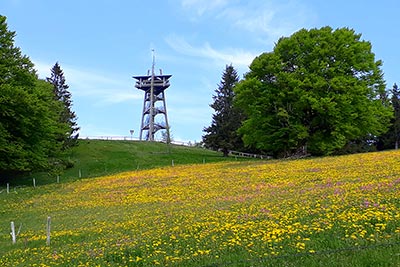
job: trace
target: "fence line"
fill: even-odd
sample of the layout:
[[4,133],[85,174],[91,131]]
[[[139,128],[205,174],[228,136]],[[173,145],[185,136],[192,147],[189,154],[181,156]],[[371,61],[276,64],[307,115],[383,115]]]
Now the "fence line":
[[[15,228],[15,224],[14,221],[11,221],[10,225],[11,229],[11,234],[10,232],[12,245],[17,243],[17,238],[19,235],[21,231],[22,227],[22,223],[21,223],[19,228],[17,232],[16,232]],[[46,230],[46,245],[49,246],[50,246],[51,230],[51,226],[50,228],[51,222],[51,217],[49,216],[47,217]]]
[[[130,136],[79,136],[79,139],[84,140],[100,140],[119,141],[141,141],[138,137]],[[176,141],[172,140],[171,143],[176,145],[191,146],[196,146],[197,144],[197,142],[193,142],[189,141],[185,142],[186,141]],[[156,142],[163,142],[163,140],[156,140]]]
[[139,141],[139,138],[131,136],[79,136],[79,139],[99,140],[112,140],[119,141],[123,140],[128,141]]
[[20,185],[11,187],[8,183],[6,186],[6,189],[0,190],[0,194],[5,193],[9,194],[12,193],[12,188],[13,190],[13,192],[16,193],[16,189],[19,188],[25,188],[29,186],[24,185]]
[[271,159],[272,157],[267,155],[255,154],[243,152],[238,151],[234,151],[230,150],[229,153],[229,155],[243,157],[255,158],[266,159]]

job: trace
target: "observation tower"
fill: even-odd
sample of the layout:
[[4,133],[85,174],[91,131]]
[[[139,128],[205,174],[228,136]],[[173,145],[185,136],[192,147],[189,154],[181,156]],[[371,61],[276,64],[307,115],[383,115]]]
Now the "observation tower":
[[133,76],[136,81],[135,87],[140,90],[144,90],[144,97],[142,115],[140,130],[140,140],[154,141],[156,132],[160,130],[165,130],[168,143],[170,140],[170,134],[167,113],[165,95],[165,91],[170,85],[169,78],[173,75],[163,75],[161,68],[159,76],[155,74],[155,62],[154,49],[153,51],[153,59],[151,73],[148,70],[148,75],[142,76]]

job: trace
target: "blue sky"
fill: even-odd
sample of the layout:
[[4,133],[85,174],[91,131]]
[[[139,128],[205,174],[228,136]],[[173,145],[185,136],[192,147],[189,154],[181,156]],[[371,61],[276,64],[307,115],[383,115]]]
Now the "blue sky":
[[72,0],[64,1],[42,0],[0,0],[0,14],[7,16],[8,28],[18,34],[14,42],[34,62],[40,78],[50,77],[50,68],[58,61],[64,71],[73,99],[73,108],[79,117],[78,122],[81,127],[81,136],[130,136],[130,130],[134,129],[136,138],[139,134],[143,96],[142,92],[134,87],[133,75],[145,75],[152,64],[151,50],[155,49],[156,69],[162,68],[164,74],[172,74],[171,85],[166,91],[167,111],[173,139],[177,141],[200,141],[203,128],[210,125],[213,111],[209,106],[212,101],[212,96],[219,83],[226,65],[231,64],[237,69],[241,78],[254,58],[261,53],[271,51],[279,37],[288,36],[302,28],[318,28],[328,25],[333,28],[348,27],[362,34],[362,39],[370,41],[377,59],[383,60],[383,69],[388,89],[396,82],[400,84],[400,18],[400,3],[396,0],[340,0],[332,1],[310,0],[247,0],[180,0],[140,1],[118,0]]

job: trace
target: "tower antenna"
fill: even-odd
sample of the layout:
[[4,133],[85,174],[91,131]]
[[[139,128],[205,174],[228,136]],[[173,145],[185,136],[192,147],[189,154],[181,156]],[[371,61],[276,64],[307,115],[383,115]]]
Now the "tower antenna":
[[154,111],[155,106],[154,105],[154,83],[155,75],[154,71],[155,65],[155,53],[153,48],[152,50],[152,68],[151,79],[150,98],[150,105],[149,124],[149,141],[154,141],[154,135],[155,131],[154,126],[154,120],[155,116]]
[[155,50],[154,49],[150,50],[152,51],[152,75],[154,75],[155,63]]

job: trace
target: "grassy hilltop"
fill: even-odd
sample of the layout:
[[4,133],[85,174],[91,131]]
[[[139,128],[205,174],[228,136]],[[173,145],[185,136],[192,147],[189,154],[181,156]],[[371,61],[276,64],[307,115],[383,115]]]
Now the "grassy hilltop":
[[[227,158],[222,157],[222,153],[200,148],[177,145],[168,145],[164,143],[156,142],[125,141],[95,140],[79,140],[79,145],[73,148],[65,157],[66,161],[70,162],[73,167],[66,170],[59,174],[59,178],[60,182],[65,182],[77,180],[80,174],[81,178],[96,177],[134,170],[140,170],[158,167],[187,164],[206,163],[223,161],[244,160],[250,160],[246,158],[237,158],[233,157]],[[46,173],[35,173],[11,182],[12,185],[32,185],[32,179],[35,178],[38,185],[53,183],[57,181],[57,171]]]
[[[202,163],[202,156],[197,158],[200,164],[170,166],[171,157],[165,159],[169,167],[130,171],[97,178],[75,180],[58,184],[54,183],[37,187],[23,187],[6,194],[3,189],[0,195],[0,266],[400,266],[400,151],[385,152],[299,160]],[[11,244],[10,229],[11,220],[20,229],[16,244]],[[46,246],[46,219],[51,216],[51,244]],[[219,158],[217,154],[211,154],[209,160]],[[113,157],[124,157],[118,154]]]

